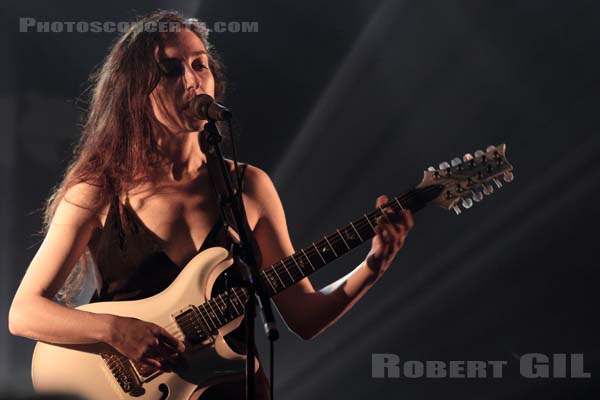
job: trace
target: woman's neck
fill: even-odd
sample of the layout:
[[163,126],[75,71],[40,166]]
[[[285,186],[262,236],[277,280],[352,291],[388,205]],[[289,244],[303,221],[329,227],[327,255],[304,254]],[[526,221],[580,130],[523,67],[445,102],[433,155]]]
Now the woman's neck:
[[167,160],[167,178],[171,180],[178,181],[193,179],[198,175],[199,171],[206,162],[206,157],[200,147],[198,137],[200,132],[185,132],[183,133],[165,135],[159,141],[159,145],[163,150]]

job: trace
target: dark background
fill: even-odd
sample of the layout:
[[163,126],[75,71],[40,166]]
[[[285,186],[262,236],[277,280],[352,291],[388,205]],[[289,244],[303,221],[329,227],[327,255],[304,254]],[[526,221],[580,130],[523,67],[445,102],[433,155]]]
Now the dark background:
[[[6,327],[8,308],[17,285],[40,242],[41,206],[61,175],[79,133],[80,97],[90,72],[100,63],[116,33],[18,33],[18,17],[63,21],[124,21],[157,8],[172,8],[205,21],[259,21],[256,33],[213,33],[211,39],[227,64],[231,86],[226,102],[239,118],[241,159],[265,169],[275,181],[286,210],[291,237],[297,249],[372,208],[377,194],[396,195],[418,183],[424,168],[491,144],[508,143],[508,157],[515,167],[515,181],[459,217],[437,208],[417,214],[415,227],[398,259],[380,282],[345,317],[318,338],[306,342],[285,331],[277,346],[276,395],[286,399],[326,398],[479,399],[598,399],[599,350],[597,233],[600,168],[598,93],[600,64],[598,19],[600,6],[597,1],[453,1],[399,0],[306,2],[290,1],[106,1],[98,2],[2,2],[0,166],[2,180],[0,242],[0,392],[28,393],[32,341],[11,337]],[[503,379],[371,379],[371,353],[395,353],[405,360],[508,360]],[[519,376],[517,357],[530,353],[585,353],[585,367],[592,379],[526,379]],[[367,245],[315,275],[313,282],[320,287],[347,273],[365,257]]]

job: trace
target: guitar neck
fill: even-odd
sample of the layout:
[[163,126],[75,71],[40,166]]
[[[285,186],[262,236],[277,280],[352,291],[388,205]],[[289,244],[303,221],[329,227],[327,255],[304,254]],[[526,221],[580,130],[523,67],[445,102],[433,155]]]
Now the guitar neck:
[[[445,187],[438,185],[433,185],[422,188],[414,189],[393,199],[382,206],[377,208],[329,234],[317,241],[274,264],[262,270],[260,276],[263,286],[271,297],[279,293],[333,261],[339,257],[372,238],[375,234],[375,227],[381,218],[386,218],[383,214],[388,207],[394,211],[409,209],[413,213],[421,209],[438,196]],[[203,304],[196,307],[197,319],[203,322],[210,331],[215,330],[243,314],[248,297],[246,288],[233,288],[228,291],[220,294]]]
[[264,286],[269,292],[270,297],[276,295],[302,279],[320,269],[375,236],[375,227],[380,219],[385,220],[384,210],[389,208],[395,211],[410,209],[413,213],[423,208],[430,199],[438,196],[439,190],[435,186],[422,189],[416,189],[394,198],[382,206],[377,208],[329,234],[317,241],[272,265],[262,270],[260,274]]

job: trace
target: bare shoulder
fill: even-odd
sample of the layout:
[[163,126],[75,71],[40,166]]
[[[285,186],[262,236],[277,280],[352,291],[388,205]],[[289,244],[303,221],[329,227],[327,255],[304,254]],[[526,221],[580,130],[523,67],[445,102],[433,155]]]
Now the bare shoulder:
[[251,198],[258,210],[260,217],[274,220],[278,223],[282,223],[284,210],[277,190],[273,181],[267,172],[260,168],[252,165],[248,165],[244,179],[244,193]]
[[108,210],[108,202],[104,199],[102,186],[85,182],[79,182],[68,188],[58,205],[52,223],[69,222],[90,223],[94,225],[101,225],[102,221]]
[[260,168],[254,165],[248,164],[245,171],[244,179],[245,189],[250,190],[254,192],[259,192],[270,187],[274,186],[273,182],[267,172]]
[[[274,184],[268,173],[262,169],[254,165],[248,164],[244,177],[244,193],[251,197],[255,200],[260,203],[268,202],[272,197],[278,195]],[[268,204],[262,204],[263,206]]]
[[[273,183],[269,175],[262,169],[249,163],[244,163],[238,162],[238,169],[242,164],[246,164],[246,168],[243,179],[244,185],[244,192],[246,195],[254,197],[255,195],[260,194],[262,190],[267,190],[271,187],[274,187]],[[227,160],[232,171],[234,171],[234,164],[232,160]]]

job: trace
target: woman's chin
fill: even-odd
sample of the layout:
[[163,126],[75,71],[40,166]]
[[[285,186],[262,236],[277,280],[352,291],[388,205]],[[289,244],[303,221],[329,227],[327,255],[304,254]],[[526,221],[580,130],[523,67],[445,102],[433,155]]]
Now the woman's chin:
[[202,121],[192,117],[185,117],[180,120],[177,124],[180,128],[180,130],[187,131],[196,131],[200,130],[203,125],[204,124],[201,124]]
[[188,122],[187,126],[189,126],[191,131],[198,131],[203,130],[204,126],[207,121],[205,120],[204,120],[195,119],[189,122]]

